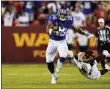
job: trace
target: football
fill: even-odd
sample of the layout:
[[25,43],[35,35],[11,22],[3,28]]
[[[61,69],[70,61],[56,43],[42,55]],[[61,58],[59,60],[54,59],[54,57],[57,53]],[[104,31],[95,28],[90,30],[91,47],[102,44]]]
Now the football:
[[58,31],[59,31],[59,26],[55,26],[54,25],[53,30]]

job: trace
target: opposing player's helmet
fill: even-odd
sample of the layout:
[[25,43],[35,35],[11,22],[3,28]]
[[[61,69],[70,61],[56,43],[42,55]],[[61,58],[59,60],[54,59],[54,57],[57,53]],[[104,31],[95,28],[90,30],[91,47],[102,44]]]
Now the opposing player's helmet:
[[66,20],[69,13],[69,8],[66,8],[66,6],[61,7],[63,8],[58,9],[58,12],[59,18],[61,21],[65,21]]
[[93,51],[89,50],[85,52],[85,55],[87,59],[94,60],[95,58],[95,53],[94,55]]

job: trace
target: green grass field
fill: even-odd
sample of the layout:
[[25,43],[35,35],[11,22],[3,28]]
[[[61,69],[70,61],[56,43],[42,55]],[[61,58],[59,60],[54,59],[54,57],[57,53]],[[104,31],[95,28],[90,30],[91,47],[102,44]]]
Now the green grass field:
[[14,89],[40,89],[58,89],[110,89],[110,72],[102,76],[101,77],[99,80],[90,80],[81,75],[77,68],[70,64],[69,65],[65,64],[64,63],[62,71],[59,74],[59,78],[56,85],[52,85],[50,84],[51,78],[49,71],[48,72],[46,64],[2,64],[2,89],[9,89],[7,88]]

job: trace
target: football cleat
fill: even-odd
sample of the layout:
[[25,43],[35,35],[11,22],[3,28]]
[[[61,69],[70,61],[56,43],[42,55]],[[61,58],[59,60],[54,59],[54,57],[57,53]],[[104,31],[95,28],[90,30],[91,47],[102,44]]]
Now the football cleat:
[[106,63],[105,68],[106,69],[109,71],[110,71],[110,65],[109,67]]
[[52,77],[51,84],[56,84],[56,82],[59,76],[57,74],[53,76],[52,74]]

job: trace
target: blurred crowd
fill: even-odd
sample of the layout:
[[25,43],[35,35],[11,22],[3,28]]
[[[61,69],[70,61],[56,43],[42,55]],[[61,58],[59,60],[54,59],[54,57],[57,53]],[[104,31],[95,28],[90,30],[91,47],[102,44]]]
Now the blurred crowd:
[[[79,24],[79,26],[89,27],[90,26],[96,27],[97,25],[97,19],[100,18],[104,18],[106,23],[106,24],[110,25],[110,1],[2,1],[1,3],[2,15],[2,19],[1,17],[2,22],[2,26],[20,26],[18,27],[27,26],[33,26],[42,25],[46,25],[48,20],[49,16],[55,13],[57,13],[58,8],[60,8],[62,4],[65,4],[70,8],[71,14],[79,22],[78,20],[82,19],[82,24]],[[79,18],[77,14],[78,13],[79,13],[80,11]],[[75,24],[78,25],[78,23]]]

